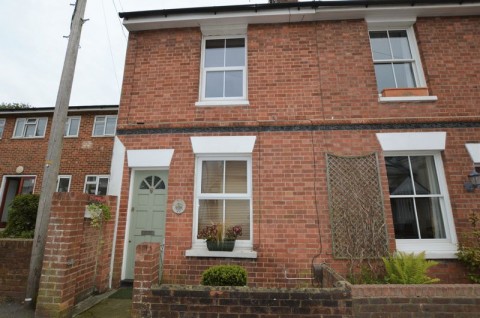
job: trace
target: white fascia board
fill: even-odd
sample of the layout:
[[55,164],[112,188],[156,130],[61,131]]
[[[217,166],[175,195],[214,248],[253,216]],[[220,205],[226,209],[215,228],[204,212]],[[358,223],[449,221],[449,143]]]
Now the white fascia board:
[[174,149],[148,149],[144,150],[127,150],[128,167],[133,168],[169,168],[172,157],[173,157]]
[[[127,20],[124,19],[124,25],[128,31],[136,31],[158,29],[200,27],[201,25],[238,24],[276,23],[286,23],[290,22],[290,9],[284,9],[280,10],[272,10],[260,11],[256,13],[248,11],[232,12],[224,12],[215,14],[211,13],[189,14],[181,14],[169,16],[161,16],[142,18],[131,18]],[[304,10],[306,9],[295,12],[295,16],[300,16],[295,20],[302,21],[304,14],[312,14],[316,11],[312,9]]]
[[252,154],[256,138],[256,136],[219,136],[217,137],[191,137],[191,141],[193,152],[196,154]]
[[472,160],[475,165],[479,165],[480,163],[480,144],[478,143],[471,143],[465,145],[470,156]]
[[384,152],[391,151],[442,151],[445,149],[446,141],[446,132],[416,132],[414,133],[377,133],[376,136]]
[[307,7],[270,10],[221,12],[217,13],[181,14],[168,16],[160,15],[154,17],[134,18],[124,19],[123,24],[130,31],[177,28],[198,27],[202,25],[229,24],[257,24],[290,23],[308,21],[337,20],[366,19],[374,20],[377,19],[388,19],[392,20],[405,19],[420,17],[455,16],[470,16],[480,15],[480,4],[475,3],[470,4],[433,5],[421,5],[411,6],[410,4],[403,6],[361,7],[357,6],[353,7],[320,7],[315,9]]

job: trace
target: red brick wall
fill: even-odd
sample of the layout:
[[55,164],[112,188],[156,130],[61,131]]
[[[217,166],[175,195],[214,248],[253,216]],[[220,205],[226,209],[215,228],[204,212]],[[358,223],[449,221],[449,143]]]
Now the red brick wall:
[[[0,143],[0,178],[4,175],[18,175],[15,171],[17,166],[24,166],[23,175],[37,175],[34,193],[40,192],[44,169],[44,162],[48,145],[48,140],[52,123],[52,114],[34,114],[27,116],[24,114],[10,115],[8,116],[0,115],[0,118],[6,118],[6,125]],[[89,174],[110,174],[110,164],[113,146],[113,137],[92,137],[94,119],[96,115],[105,114],[116,114],[110,110],[109,112],[102,112],[74,113],[69,115],[76,116],[81,116],[79,135],[77,138],[65,138],[64,141],[60,169],[58,174],[72,175],[70,192],[83,192],[85,180],[85,176]],[[15,125],[16,119],[24,117],[48,117],[47,131],[44,138],[24,139],[11,139]]]
[[104,223],[102,228],[95,228],[90,225],[90,219],[84,219],[85,208],[91,196],[81,193],[56,193],[53,200],[44,257],[40,287],[38,294],[36,312],[36,317],[50,317],[70,312],[74,304],[95,292],[104,292],[108,289],[111,254],[112,247],[116,202],[116,198],[109,196],[104,197],[107,205],[112,209],[112,219]]
[[[325,164],[325,153],[356,156],[377,151],[390,248],[394,251],[393,227],[383,155],[375,134],[380,132],[447,131],[447,146],[442,154],[455,225],[460,238],[469,227],[467,215],[480,207],[475,194],[464,192],[463,183],[473,166],[465,148],[465,142],[480,142],[480,128],[466,128],[462,123],[478,123],[480,118],[476,105],[480,92],[475,86],[479,82],[480,64],[475,54],[479,49],[480,17],[423,19],[417,21],[415,29],[427,83],[432,94],[438,96],[438,101],[417,103],[379,103],[366,23],[362,20],[262,25],[249,25],[248,30],[248,98],[251,105],[242,107],[194,107],[198,98],[201,34],[199,28],[130,32],[119,120],[120,138],[128,149],[175,149],[169,172],[168,208],[176,198],[183,198],[188,206],[182,215],[167,213],[164,282],[187,284],[198,283],[201,272],[210,265],[221,263],[242,264],[251,274],[253,286],[293,286],[301,283],[284,279],[284,269],[292,277],[298,277],[310,272],[312,259],[316,262],[326,262],[344,275],[348,272],[347,262],[333,259]],[[192,246],[194,158],[189,137],[194,136],[235,135],[257,135],[253,158],[254,249],[258,252],[257,260],[186,258],[184,252]],[[119,281],[126,224],[130,170],[126,166],[123,179],[118,242],[116,247],[115,280]],[[121,135],[131,129],[152,128],[193,128],[250,127],[251,133],[170,133]],[[452,261],[444,261],[438,268],[442,281],[466,281],[462,267]],[[255,127],[283,126],[325,125],[321,131],[255,131]],[[440,123],[436,129],[404,128],[400,125],[410,123]],[[346,124],[386,124],[370,130],[351,130]],[[442,128],[442,124],[459,122],[458,128]]]
[[386,121],[392,118],[430,120],[462,117],[466,120],[478,115],[475,102],[480,97],[480,93],[476,86],[480,79],[480,64],[475,53],[480,49],[480,17],[461,18],[422,18],[414,25],[427,83],[432,94],[438,96],[438,101],[422,103],[379,103],[366,23],[362,20],[262,25],[249,25],[248,30],[248,96],[251,106],[239,107],[194,107],[198,98],[200,62],[201,32],[196,28],[134,32],[130,35],[120,113],[119,128],[154,127],[176,124],[180,126],[225,124],[230,123],[255,125],[258,121],[273,124],[298,121],[367,120]]
[[0,241],[0,302],[7,300],[23,301],[25,299],[27,282],[32,248],[32,239],[8,239],[2,238]]

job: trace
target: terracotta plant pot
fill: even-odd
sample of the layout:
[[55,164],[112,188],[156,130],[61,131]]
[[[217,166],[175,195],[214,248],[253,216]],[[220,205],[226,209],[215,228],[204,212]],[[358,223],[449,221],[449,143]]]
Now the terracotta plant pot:
[[419,96],[429,96],[428,88],[424,87],[418,87],[414,88],[387,88],[382,91],[382,96],[385,97],[398,97]]

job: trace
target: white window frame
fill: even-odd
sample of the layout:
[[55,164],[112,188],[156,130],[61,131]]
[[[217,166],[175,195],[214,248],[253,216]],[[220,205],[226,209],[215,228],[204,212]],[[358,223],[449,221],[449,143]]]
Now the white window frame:
[[[217,257],[240,258],[257,258],[257,252],[253,250],[254,231],[253,216],[252,154],[254,146],[256,140],[256,136],[217,136],[215,137],[191,137],[192,149],[196,156],[195,165],[194,199],[193,206],[192,248],[186,251],[186,256],[201,257]],[[201,174],[203,161],[213,161],[217,160],[243,160],[247,161],[247,194],[220,194],[226,198],[250,198],[250,240],[237,240],[234,251],[230,252],[218,251],[208,251],[204,240],[197,239],[198,227],[198,217],[199,199],[210,198],[216,198],[219,194],[201,194]]]
[[[373,19],[366,19],[368,26],[368,37],[370,43],[370,31],[386,31],[405,30],[407,33],[407,37],[412,57],[412,66],[416,87],[426,87],[426,82],[420,55],[416,38],[413,26],[416,22],[416,18],[406,18],[402,20],[389,20],[389,21]],[[438,100],[437,96],[429,95],[431,96],[416,96],[394,97],[383,97],[380,91],[379,95],[379,102],[429,102]],[[373,65],[376,62],[373,57],[373,53],[371,45],[370,46]]]
[[56,192],[59,192],[60,179],[69,179],[68,188],[66,192],[70,192],[71,182],[72,176],[70,175],[58,175],[57,179]]
[[2,139],[3,134],[5,127],[6,123],[6,119],[4,118],[0,118],[0,139]]
[[[410,253],[419,253],[425,250],[427,258],[436,259],[444,259],[457,258],[456,254],[457,250],[457,239],[453,217],[448,191],[444,169],[440,151],[384,151],[384,157],[401,156],[433,156],[436,169],[440,193],[439,198],[442,216],[444,223],[446,239],[396,239],[397,250]],[[394,196],[397,197],[404,197],[402,196]]]
[[[225,257],[239,257],[252,258],[256,257],[256,253],[252,252],[253,242],[253,206],[252,183],[252,159],[251,155],[197,155],[195,162],[195,177],[194,210],[193,225],[192,250],[187,251],[187,256],[202,256]],[[235,244],[235,248],[233,252],[226,252],[208,251],[206,247],[205,240],[197,238],[198,231],[199,203],[203,199],[216,199],[220,200],[239,199],[249,200],[250,212],[249,218],[250,226],[250,240],[237,240]],[[205,161],[247,161],[247,192],[231,194],[227,193],[201,193],[202,171],[202,163]],[[196,250],[196,252],[191,253]]]
[[[248,106],[248,52],[247,25],[235,25],[233,26],[202,26],[202,33],[201,55],[200,66],[200,76],[199,101],[194,105],[199,106]],[[243,38],[245,42],[245,66],[223,67],[211,67],[207,68],[204,66],[205,60],[205,53],[206,41],[218,39],[232,39],[235,38]],[[243,73],[242,90],[243,88],[242,97],[221,97],[209,98],[205,97],[206,83],[206,77],[207,71],[231,71],[234,70],[241,70]]]
[[[46,117],[31,117],[29,118],[17,118],[16,120],[15,127],[14,127],[12,139],[27,139],[44,138],[48,125],[48,118]],[[34,136],[30,136],[26,137],[26,128],[27,124],[31,125],[35,125],[35,132],[37,131],[39,120],[45,120],[45,128],[42,133],[42,135]],[[21,136],[15,136],[16,130],[17,132],[17,127],[22,119],[23,121],[23,126]],[[28,123],[29,120],[35,120],[35,123]]]
[[[81,116],[69,116],[68,118],[67,116],[67,121],[65,125],[65,128],[64,137],[69,138],[71,138],[78,137],[81,123]],[[71,123],[72,119],[78,119],[78,126],[77,130],[75,134],[69,134],[70,130]]]
[[[117,115],[97,115],[99,116],[95,116],[94,124],[93,125],[92,136],[95,137],[106,137],[115,136],[116,129],[117,123],[118,118]],[[115,118],[115,126],[114,133],[112,134],[106,134],[106,132],[107,122],[108,118]],[[95,128],[98,122],[99,118],[105,118],[104,121],[103,134],[95,135]]]
[[[86,189],[87,185],[91,184],[95,184],[96,186],[95,191],[95,195],[100,195],[98,194],[99,180],[101,178],[106,178],[108,183],[107,184],[106,195],[108,194],[108,190],[110,185],[110,176],[108,175],[86,175],[85,178],[85,180],[83,192],[87,194]],[[88,179],[90,177],[96,177],[96,178],[95,182],[90,181],[89,183]]]

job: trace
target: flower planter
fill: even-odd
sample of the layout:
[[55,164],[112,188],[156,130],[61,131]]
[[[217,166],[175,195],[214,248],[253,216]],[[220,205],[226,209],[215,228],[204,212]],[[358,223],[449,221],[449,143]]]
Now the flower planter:
[[235,244],[235,240],[231,240],[227,241],[206,241],[208,251],[233,251]]
[[397,97],[418,96],[429,96],[428,88],[424,87],[417,87],[415,88],[392,88],[384,89],[382,92],[382,96],[385,97]]

